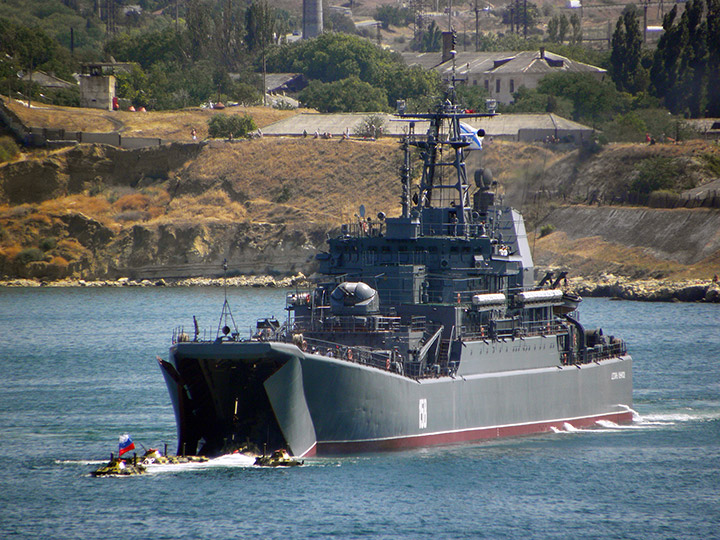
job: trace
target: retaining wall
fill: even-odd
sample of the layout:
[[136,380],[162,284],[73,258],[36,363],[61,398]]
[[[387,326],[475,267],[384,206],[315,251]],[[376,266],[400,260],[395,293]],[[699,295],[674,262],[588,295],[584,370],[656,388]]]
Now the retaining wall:
[[165,141],[160,138],[146,137],[126,137],[117,132],[101,133],[94,132],[68,131],[62,128],[27,127],[8,106],[0,99],[0,119],[10,130],[21,145],[37,147],[54,146],[82,143],[92,143],[109,145],[127,149],[135,149],[162,145],[170,141]]

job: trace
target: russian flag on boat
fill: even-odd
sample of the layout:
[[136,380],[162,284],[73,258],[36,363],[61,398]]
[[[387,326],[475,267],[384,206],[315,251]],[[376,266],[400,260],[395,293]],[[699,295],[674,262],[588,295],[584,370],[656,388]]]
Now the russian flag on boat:
[[130,434],[124,434],[119,437],[119,456],[121,456],[127,452],[135,449],[134,443],[129,435]]
[[470,145],[466,147],[466,150],[482,150],[482,138],[478,134],[478,130],[473,128],[467,124],[460,122],[460,127],[461,135],[466,138],[470,143]]

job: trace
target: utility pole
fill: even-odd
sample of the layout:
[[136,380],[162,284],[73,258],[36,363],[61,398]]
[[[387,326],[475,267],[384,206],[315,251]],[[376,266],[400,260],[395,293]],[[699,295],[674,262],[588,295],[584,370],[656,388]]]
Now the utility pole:
[[478,0],[475,0],[475,10],[474,8],[475,14],[475,52],[479,51],[479,15]]

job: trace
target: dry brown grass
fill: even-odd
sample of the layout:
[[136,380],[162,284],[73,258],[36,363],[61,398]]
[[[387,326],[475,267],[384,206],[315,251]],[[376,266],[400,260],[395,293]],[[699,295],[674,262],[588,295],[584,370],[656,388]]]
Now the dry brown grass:
[[27,215],[25,219],[26,223],[31,224],[35,227],[39,228],[52,226],[53,221],[51,217],[44,213],[34,212],[34,213]]
[[212,115],[220,113],[231,115],[249,114],[254,120],[257,126],[262,128],[272,123],[297,114],[304,110],[279,110],[268,107],[229,107],[221,111],[196,108],[191,108],[174,111],[145,112],[111,111],[95,109],[39,105],[29,108],[15,101],[10,101],[7,106],[27,125],[35,127],[63,129],[67,131],[110,132],[119,131],[123,136],[156,137],[173,141],[191,141],[191,129],[195,127],[199,139],[207,138],[207,123]]
[[121,212],[131,210],[145,210],[151,204],[151,198],[143,193],[133,193],[121,197],[112,205],[114,210]]
[[57,255],[69,261],[82,259],[82,257],[91,255],[91,253],[74,238],[64,238],[58,242],[56,249],[54,251]]
[[38,211],[48,215],[63,215],[69,213],[75,213],[79,212],[104,224],[108,225],[111,221],[112,206],[104,196],[92,196],[85,194],[76,194],[55,199],[51,199],[43,202],[38,205]]
[[173,199],[168,204],[166,213],[153,221],[159,224],[197,222],[207,222],[224,223],[241,222],[247,220],[247,212],[245,207],[242,203],[231,201],[227,194],[221,190],[215,189],[197,196],[183,196]]
[[7,260],[14,260],[17,256],[24,248],[16,244],[0,247],[0,256],[5,258]]
[[266,138],[228,144],[221,148],[205,148],[197,159],[177,174],[182,182],[198,182],[208,188],[224,186],[241,199],[249,200],[248,212],[253,220],[290,222],[300,220],[338,224],[351,219],[362,203],[372,217],[380,210],[390,214],[399,213],[399,191],[398,171],[401,155],[397,141],[387,140],[371,142],[282,138]]
[[530,243],[534,248],[534,255],[536,262],[541,264],[545,261],[552,260],[552,265],[571,268],[573,275],[594,275],[601,271],[626,275],[637,278],[651,276],[678,280],[683,279],[710,279],[720,269],[720,251],[703,260],[691,265],[687,265],[667,259],[659,259],[648,249],[626,246],[608,242],[597,236],[588,237],[571,240],[563,231],[557,231],[542,238],[538,238],[534,244],[531,236]]
[[50,260],[49,264],[64,269],[68,267],[69,263],[64,257],[59,256],[55,256]]

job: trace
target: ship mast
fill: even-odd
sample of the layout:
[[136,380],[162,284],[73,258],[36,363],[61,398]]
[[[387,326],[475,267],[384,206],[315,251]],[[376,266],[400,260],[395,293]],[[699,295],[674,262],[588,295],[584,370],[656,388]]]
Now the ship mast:
[[[461,129],[461,120],[471,118],[494,116],[495,113],[479,113],[467,111],[457,104],[455,86],[459,81],[455,75],[455,51],[452,50],[453,71],[444,99],[435,110],[427,113],[402,113],[398,115],[402,118],[425,120],[429,121],[429,127],[424,138],[415,137],[412,130],[404,143],[419,148],[423,162],[423,170],[415,208],[420,214],[424,208],[446,208],[453,207],[457,214],[458,223],[468,223],[471,209],[464,151],[472,143]],[[452,151],[451,159],[443,159],[443,146],[449,146]],[[454,169],[454,174],[444,175],[439,173],[444,166]],[[407,179],[404,175],[408,165],[403,165],[403,187]],[[403,198],[403,215],[405,215],[405,198]],[[446,132],[442,131],[447,122]],[[406,162],[408,153],[406,149]]]

